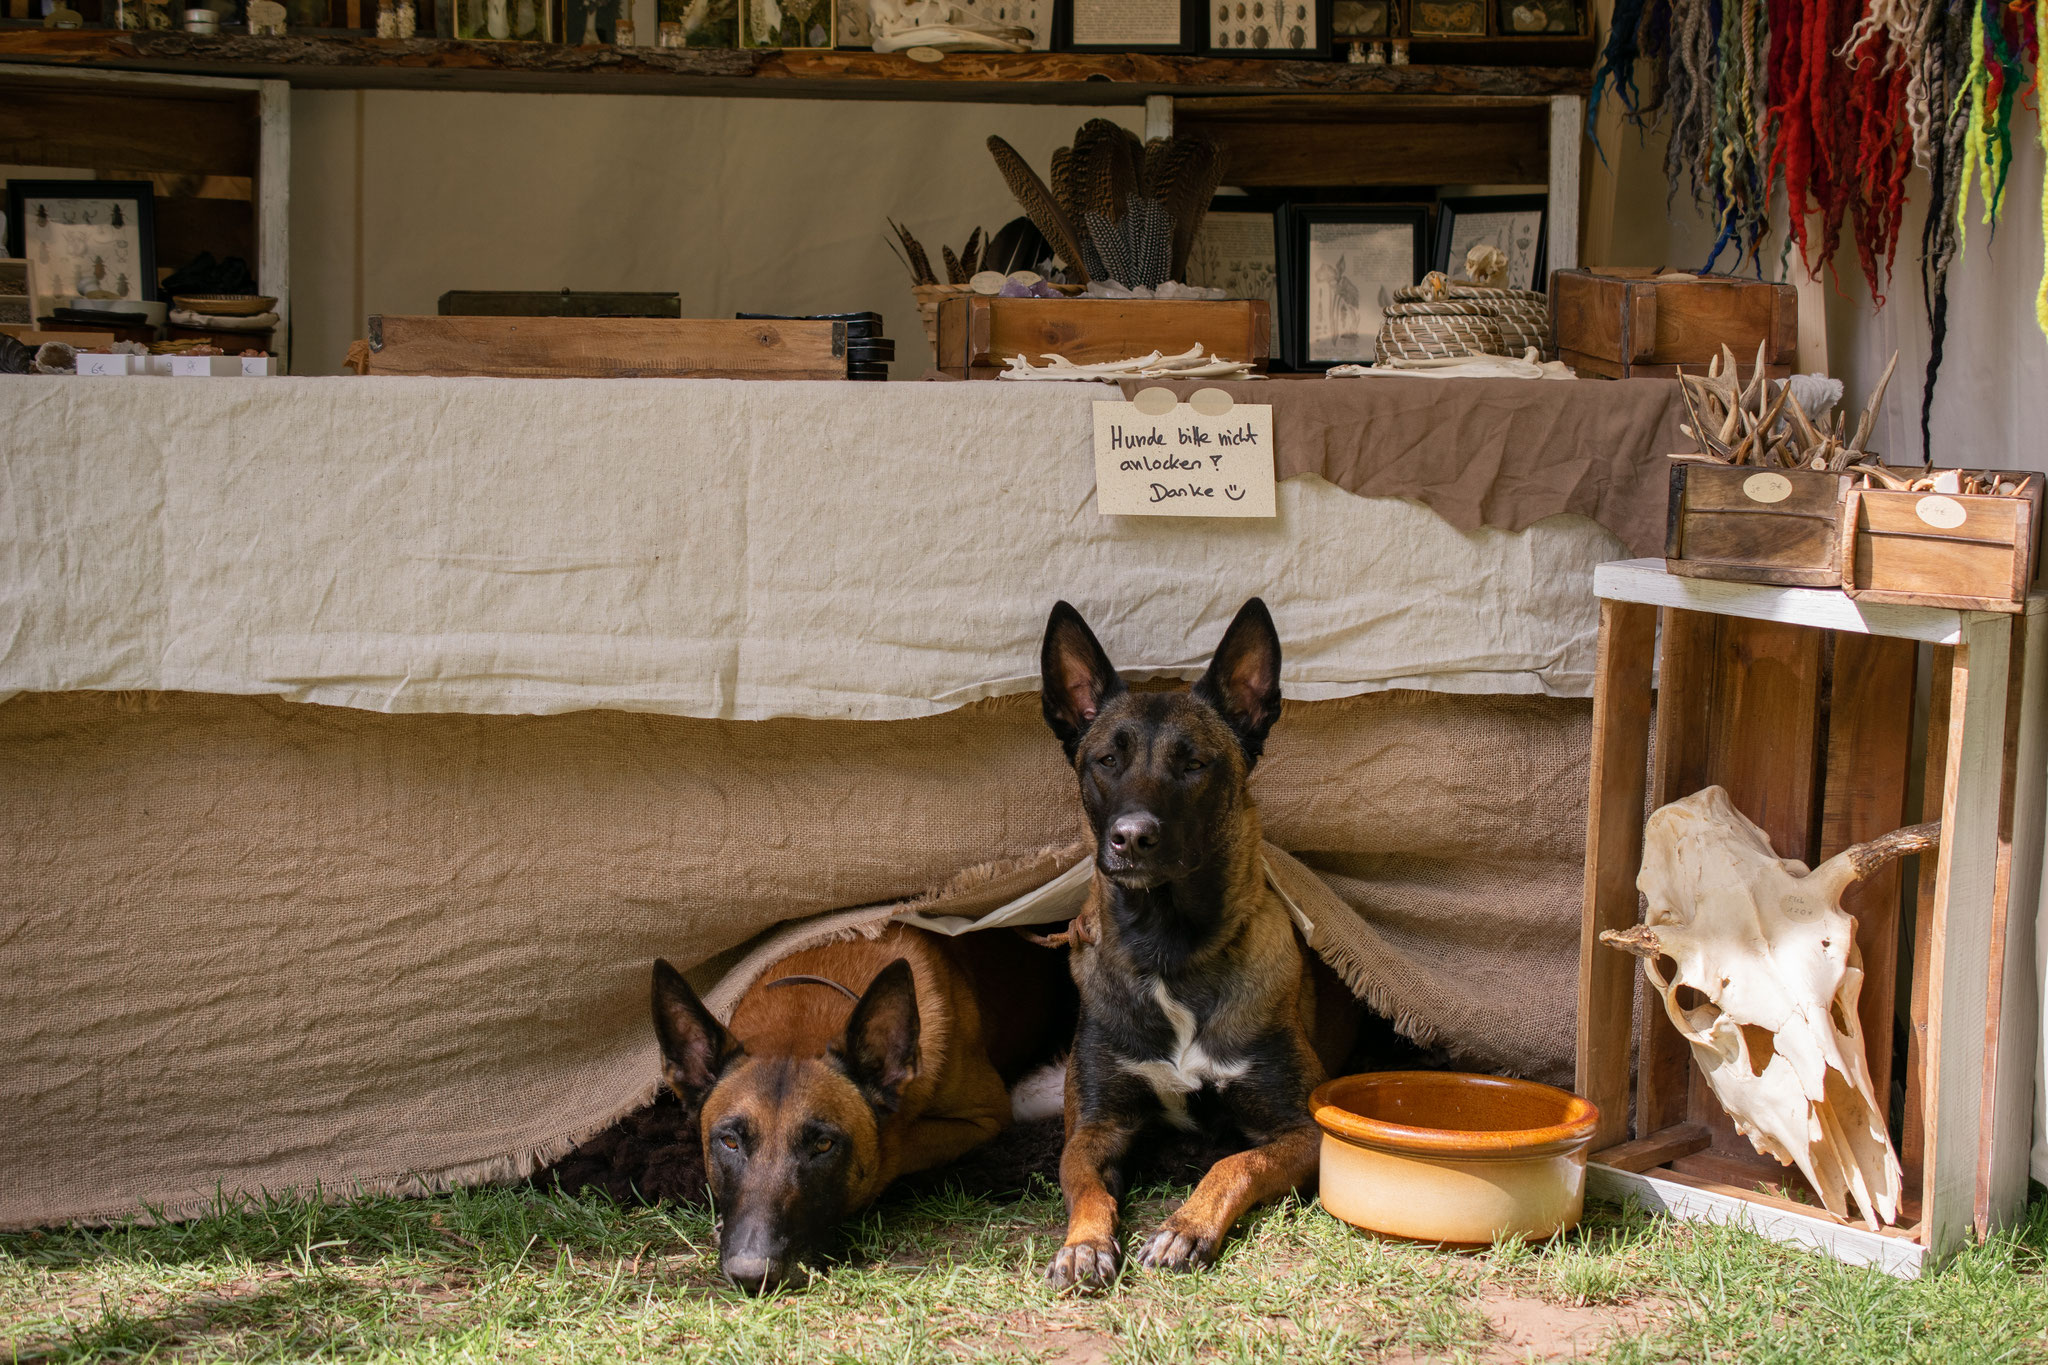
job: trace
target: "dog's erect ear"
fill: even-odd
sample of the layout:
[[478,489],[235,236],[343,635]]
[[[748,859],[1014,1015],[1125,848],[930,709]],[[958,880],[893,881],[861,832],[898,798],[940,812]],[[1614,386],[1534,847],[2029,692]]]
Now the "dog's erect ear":
[[1104,704],[1127,689],[1086,622],[1075,608],[1063,600],[1056,603],[1051,612],[1041,650],[1042,704],[1045,720],[1061,742],[1070,761],[1074,758],[1079,740]]
[[1217,709],[1237,733],[1249,761],[1257,763],[1266,736],[1279,714],[1281,698],[1279,679],[1281,646],[1273,621],[1262,599],[1253,596],[1239,610],[1220,643],[1207,671],[1195,686],[1192,693]]
[[725,1028],[710,1014],[686,980],[665,959],[657,959],[653,965],[652,992],[652,1013],[663,1059],[663,1080],[690,1111],[698,1110],[728,1062],[742,1051]]
[[920,1021],[913,974],[907,961],[899,957],[883,969],[873,980],[850,1015],[843,1038],[832,1048],[832,1054],[877,1111],[892,1112],[900,1100],[901,1088],[916,1075],[919,1057]]

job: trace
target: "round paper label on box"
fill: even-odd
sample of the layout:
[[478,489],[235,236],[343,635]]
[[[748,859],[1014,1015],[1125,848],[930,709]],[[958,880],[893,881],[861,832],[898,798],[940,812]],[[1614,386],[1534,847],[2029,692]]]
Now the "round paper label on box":
[[1780,502],[1789,497],[1792,491],[1792,482],[1781,473],[1756,473],[1743,482],[1743,491],[1750,500],[1758,503],[1771,504]]
[[1931,495],[1919,499],[1915,506],[1916,514],[1923,523],[1938,529],[1953,529],[1962,525],[1967,515],[1964,505],[1953,498],[1940,495]]

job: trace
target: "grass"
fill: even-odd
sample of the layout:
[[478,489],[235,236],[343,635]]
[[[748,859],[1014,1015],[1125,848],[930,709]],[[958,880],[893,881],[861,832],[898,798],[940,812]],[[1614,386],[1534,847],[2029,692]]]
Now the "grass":
[[[295,1199],[222,1211],[189,1224],[0,1235],[0,1362],[142,1360],[602,1361],[911,1362],[958,1359],[1135,1362],[1513,1361],[1581,1358],[1630,1365],[1710,1362],[2048,1362],[2048,1196],[2037,1195],[2024,1226],[1920,1282],[1901,1282],[1773,1245],[1740,1230],[1678,1224],[1629,1209],[1593,1208],[1579,1230],[1548,1245],[1455,1253],[1374,1240],[1345,1229],[1314,1206],[1290,1202],[1254,1215],[1214,1271],[1188,1277],[1133,1273],[1101,1300],[1057,1299],[1040,1275],[1060,1236],[1060,1203],[1052,1190],[1012,1203],[945,1194],[891,1199],[852,1228],[846,1255],[807,1290],[749,1301],[716,1282],[709,1213],[506,1189],[413,1200],[370,1198],[330,1206]],[[1150,1229],[1176,1192],[1153,1189],[1134,1200],[1132,1230]]]

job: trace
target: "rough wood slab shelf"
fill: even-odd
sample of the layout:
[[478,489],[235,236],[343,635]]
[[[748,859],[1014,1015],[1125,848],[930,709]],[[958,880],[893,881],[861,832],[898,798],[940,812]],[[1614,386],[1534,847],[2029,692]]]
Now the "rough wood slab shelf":
[[450,89],[571,93],[679,94],[1112,105],[1141,103],[1151,95],[1311,95],[1536,98],[1587,93],[1590,68],[1456,65],[1366,66],[1338,62],[1208,58],[1141,54],[957,53],[933,63],[866,51],[686,50],[307,35],[261,36],[0,27],[0,61],[280,79],[302,88]]

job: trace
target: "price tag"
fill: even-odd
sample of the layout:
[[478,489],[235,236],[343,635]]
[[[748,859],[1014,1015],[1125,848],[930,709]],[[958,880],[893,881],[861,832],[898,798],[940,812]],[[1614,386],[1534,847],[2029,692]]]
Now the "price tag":
[[1186,403],[1178,402],[1171,390],[1156,387],[1140,391],[1132,401],[1094,403],[1094,426],[1099,514],[1216,517],[1272,517],[1277,515],[1271,405],[1235,403],[1223,389],[1197,390]]

